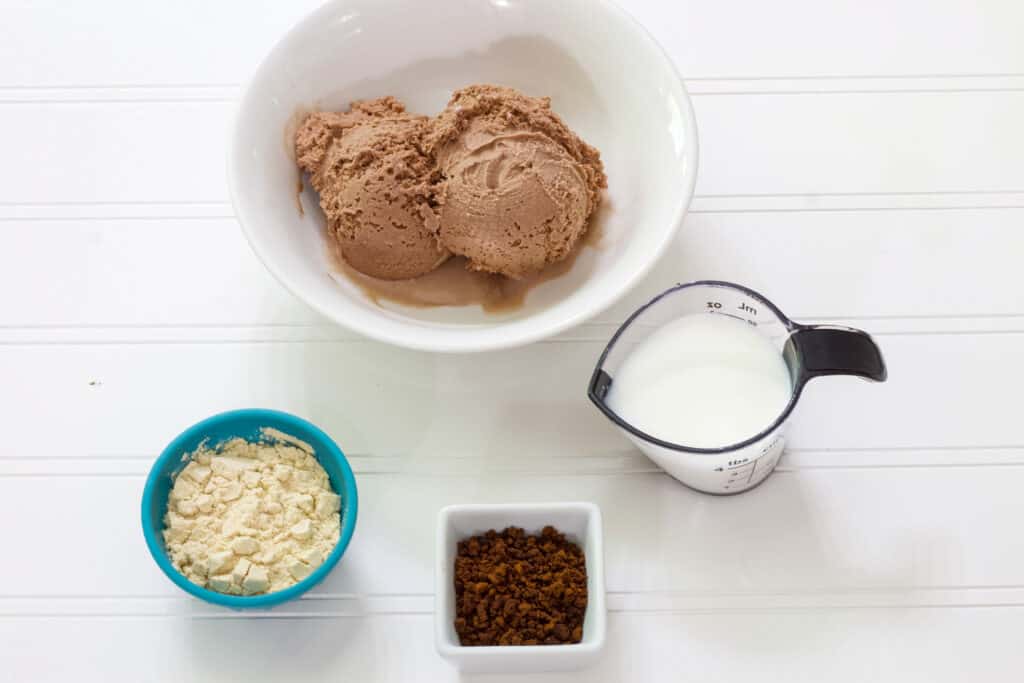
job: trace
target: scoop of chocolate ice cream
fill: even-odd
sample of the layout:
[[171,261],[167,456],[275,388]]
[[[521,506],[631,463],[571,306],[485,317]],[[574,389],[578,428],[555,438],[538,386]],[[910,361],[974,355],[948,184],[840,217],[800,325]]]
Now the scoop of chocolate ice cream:
[[600,202],[600,190],[607,183],[598,151],[578,138],[550,108],[550,99],[529,97],[513,89],[488,85],[474,85],[455,92],[446,109],[438,116],[427,139],[427,149],[435,154],[439,167],[446,180],[442,195],[439,235],[442,244],[453,253],[467,257],[471,268],[520,278],[567,257],[587,229],[589,218]]
[[306,117],[294,138],[299,168],[308,173],[328,222],[329,231],[338,244],[345,261],[362,273],[382,279],[408,279],[427,273],[444,261],[450,254],[438,241],[437,193],[440,176],[433,159],[422,150],[429,123],[426,117],[407,114],[402,104],[392,97],[354,103],[347,113],[317,112]]

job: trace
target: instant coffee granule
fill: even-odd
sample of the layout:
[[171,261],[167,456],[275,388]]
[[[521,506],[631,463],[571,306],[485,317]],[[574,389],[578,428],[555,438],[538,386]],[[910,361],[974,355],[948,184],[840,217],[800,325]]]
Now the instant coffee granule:
[[585,559],[582,550],[550,525],[535,536],[527,535],[522,528],[509,527],[499,533],[495,529],[459,542],[455,562],[455,629],[463,646],[563,644],[580,643],[588,597]]

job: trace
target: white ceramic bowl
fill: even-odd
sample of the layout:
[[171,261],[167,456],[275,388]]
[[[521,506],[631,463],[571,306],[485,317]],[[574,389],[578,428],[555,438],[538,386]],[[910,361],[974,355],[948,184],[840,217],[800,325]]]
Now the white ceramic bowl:
[[[438,519],[435,576],[435,643],[440,655],[461,671],[484,673],[520,673],[582,669],[594,663],[604,647],[606,632],[606,617],[602,520],[599,508],[593,503],[569,502],[544,504],[482,504],[449,506],[441,510]],[[454,592],[454,562],[458,541],[494,529],[499,531],[509,526],[517,526],[534,535],[546,525],[553,526],[582,548],[585,556],[588,586],[588,605],[584,617],[582,643],[569,645],[515,646],[461,646],[454,628],[455,599]]]
[[[257,256],[289,290],[328,318],[367,336],[401,346],[436,351],[480,351],[524,344],[558,333],[611,305],[651,268],[679,228],[693,191],[697,162],[696,128],[690,100],[672,62],[645,30],[609,0],[333,0],[292,28],[261,64],[241,100],[228,155],[228,179],[236,214]],[[288,136],[301,110],[346,108],[352,100],[394,94],[412,111],[433,115],[443,108],[453,90],[478,81],[508,85],[535,96],[551,96],[553,107],[577,133],[601,150],[609,181],[606,205],[597,219],[604,236],[597,248],[585,248],[569,273],[532,289],[523,307],[505,314],[487,314],[478,307],[415,308],[375,303],[332,267],[325,244],[324,221],[314,194],[308,188],[301,199],[306,212],[301,216],[296,204],[297,173]]]

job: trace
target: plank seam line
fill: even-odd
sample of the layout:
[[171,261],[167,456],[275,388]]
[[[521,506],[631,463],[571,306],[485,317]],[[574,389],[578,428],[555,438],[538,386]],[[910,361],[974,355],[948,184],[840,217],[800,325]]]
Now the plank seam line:
[[[1024,91],[1024,86],[981,87],[950,86],[945,88],[920,88],[908,87],[887,89],[883,88],[832,89],[810,90],[792,90],[781,88],[773,90],[699,91],[689,87],[689,93],[692,98],[729,96],[745,97],[762,96],[777,96],[781,97],[802,96],[877,95],[898,95],[959,93],[1015,93]],[[62,100],[45,101],[48,104],[83,103],[110,104],[122,102],[117,100],[100,100],[93,102],[88,101]],[[0,100],[0,104],[36,104],[44,101],[20,100]],[[135,99],[122,101],[126,103],[139,103],[172,101],[176,100],[156,100]],[[220,101],[213,98],[206,100],[196,98],[185,101],[193,102],[202,101]]]
[[[994,72],[967,72],[913,73],[915,72],[873,74],[869,73],[798,74],[744,75],[717,75],[687,76],[683,80],[699,82],[715,81],[726,82],[734,81],[785,80],[799,81],[816,80],[897,80],[920,79],[938,80],[945,79],[1020,78],[1024,78],[1024,72],[1006,71]],[[21,84],[11,83],[0,85],[0,91],[11,90],[49,90],[130,89],[190,89],[241,88],[242,82],[218,82],[220,83],[196,82],[144,83],[136,82],[88,83]]]
[[[808,207],[804,206],[772,207],[736,207],[720,208],[691,206],[687,213],[697,215],[715,215],[773,213],[849,213],[918,212],[991,211],[1013,211],[1024,209],[1024,203],[1002,204],[982,204],[964,203],[955,205],[937,206],[861,206]],[[0,223],[80,223],[142,221],[146,222],[159,221],[221,221],[236,220],[234,213],[227,207],[226,212],[218,214],[178,214],[98,215],[64,216],[59,215],[47,216],[0,216]]]
[[[687,599],[725,598],[791,598],[861,596],[875,597],[885,594],[902,595],[915,592],[919,593],[999,591],[1024,591],[1024,584],[943,584],[929,585],[887,586],[831,589],[827,588],[789,591],[727,591],[645,590],[606,591],[606,596],[616,599],[633,597]],[[192,598],[176,594],[131,594],[39,593],[35,594],[0,594],[0,600],[57,600],[61,599],[126,601],[135,600],[166,600],[181,604],[194,604]],[[435,597],[433,592],[330,593],[314,592],[297,597],[297,601],[344,600],[426,599]]]
[[[202,620],[222,620],[355,619],[409,617],[433,617],[433,608],[416,611],[408,610],[377,612],[361,610],[325,612],[293,612],[238,614],[138,612],[107,613],[101,612],[16,612],[0,613],[0,619],[117,619],[150,618]],[[634,615],[688,615],[800,613],[834,611],[908,610],[1024,609],[1024,601],[1010,601],[989,603],[962,603],[906,604],[902,603],[853,605],[847,604],[831,604],[800,606],[756,606],[672,608],[630,608],[609,606],[608,611],[613,614]]]
[[975,73],[942,73],[934,74],[924,73],[918,74],[912,73],[890,74],[835,74],[813,75],[771,75],[749,76],[688,76],[683,79],[687,81],[724,81],[791,80],[896,80],[923,79],[969,79],[992,78],[1019,78],[1024,77],[1024,72],[977,72]]
[[[339,330],[338,326],[328,323],[313,322],[307,323],[300,322],[208,323],[157,323],[62,323],[16,324],[0,323],[0,330],[146,330],[239,329],[243,330],[264,329],[285,329],[333,331]],[[993,312],[989,313],[916,314],[847,315],[839,314],[824,314],[793,316],[794,321],[800,322],[847,321],[869,322],[874,321],[902,321],[906,320],[925,321],[1005,319],[1024,318],[1024,312]],[[622,322],[610,321],[594,321],[583,323],[573,329],[600,328],[618,328]]]
[[[889,96],[931,94],[966,94],[970,93],[1007,94],[1024,92],[1024,86],[983,87],[950,86],[943,88],[867,88],[845,89],[795,90],[784,89],[767,90],[700,91],[692,87],[688,91],[692,98],[718,97],[789,97],[883,95]],[[30,106],[95,105],[100,106],[174,104],[198,104],[202,103],[231,104],[237,102],[238,96],[234,94],[213,94],[170,97],[150,97],[68,98],[4,99],[0,96],[0,106]]]
[[[1024,188],[996,189],[973,189],[928,190],[797,192],[737,193],[697,193],[693,195],[693,200],[739,199],[810,199],[860,197],[908,197],[981,196],[1020,195],[1024,194]],[[171,198],[163,200],[150,199],[130,200],[59,200],[27,202],[0,200],[0,207],[33,208],[67,207],[195,205],[226,207],[232,205],[228,199],[192,199]]]
[[[952,206],[892,206],[884,207],[880,206],[868,207],[775,207],[727,208],[691,208],[687,213],[704,215],[721,214],[787,213],[848,213],[911,212],[964,211],[973,211],[1018,210],[1024,208],[1024,204],[988,205],[963,204]],[[0,221],[11,220],[7,218],[0,218]],[[60,220],[79,220],[77,219],[56,219]]]
[[[1024,451],[1024,444],[964,445],[848,447],[788,447],[785,453],[804,455],[835,454],[854,454],[897,452],[975,452]],[[0,462],[6,461],[63,460],[71,461],[88,460],[151,460],[155,454],[135,453],[88,453],[81,455],[47,455],[33,456],[0,454]],[[347,454],[347,458],[367,461],[411,459],[418,463],[454,461],[478,461],[487,458],[475,455],[451,455],[418,457],[400,453],[387,453],[353,452]],[[580,456],[570,455],[516,455],[515,462],[533,459],[546,462],[554,460],[575,461],[581,459],[591,460],[636,459],[645,457],[636,450],[626,450]]]
[[[1020,92],[1024,86],[1011,83],[1001,85],[983,84],[975,86],[972,82],[987,80],[1015,81],[1024,75],[1015,73],[996,74],[929,74],[835,75],[692,77],[684,79],[694,97],[731,95],[750,96],[775,95],[798,95],[891,94],[991,92]],[[223,103],[236,102],[243,86],[239,83],[212,84],[208,83],[166,84],[123,83],[119,84],[9,84],[0,86],[0,104],[121,104],[212,102]],[[830,84],[855,84],[856,80],[867,84],[833,88]],[[793,89],[791,83],[801,83],[804,89]],[[162,93],[144,97],[137,93]],[[815,82],[821,85],[816,89],[807,85]],[[899,81],[911,82],[899,88]],[[706,90],[718,86],[724,90]],[[744,88],[747,83],[759,85]],[[928,85],[915,85],[924,80]]]
[[[331,345],[364,344],[369,342],[365,339],[355,337],[329,339],[165,339],[143,340],[46,340],[24,341],[0,340],[0,347],[95,347],[99,346],[122,347],[165,346],[224,346],[231,345],[240,346],[305,345]],[[1024,335],[1024,328],[1018,329],[986,330],[942,330],[920,331],[873,331],[871,336],[878,337],[962,336],[1007,336]],[[561,344],[606,343],[607,339],[603,337],[571,337],[541,340],[535,343],[548,345]]]
[[[502,475],[523,477],[570,478],[589,476],[656,476],[671,479],[667,473],[653,465],[648,468],[639,467],[629,468],[615,468],[611,467],[590,469],[583,468],[563,471],[557,470],[527,470],[491,469],[485,468],[463,472],[445,471],[362,470],[354,467],[355,473],[362,477],[397,476],[413,479],[452,479]],[[1024,461],[1001,463],[945,463],[899,464],[831,465],[780,465],[773,473],[780,476],[794,475],[803,472],[833,472],[842,473],[870,471],[978,469],[1001,469],[1024,468]],[[147,472],[0,472],[0,479],[83,479],[90,478],[113,479],[145,479]]]

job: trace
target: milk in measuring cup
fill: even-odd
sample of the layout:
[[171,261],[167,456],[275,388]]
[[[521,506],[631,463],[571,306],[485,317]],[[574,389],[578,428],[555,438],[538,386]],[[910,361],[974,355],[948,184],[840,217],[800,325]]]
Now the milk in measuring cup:
[[791,376],[780,351],[771,340],[747,322],[725,315],[700,313],[683,316],[657,329],[632,350],[615,374],[607,399],[609,407],[623,419],[648,435],[674,444],[696,448],[718,448],[739,443],[761,432],[782,414],[792,395]]

